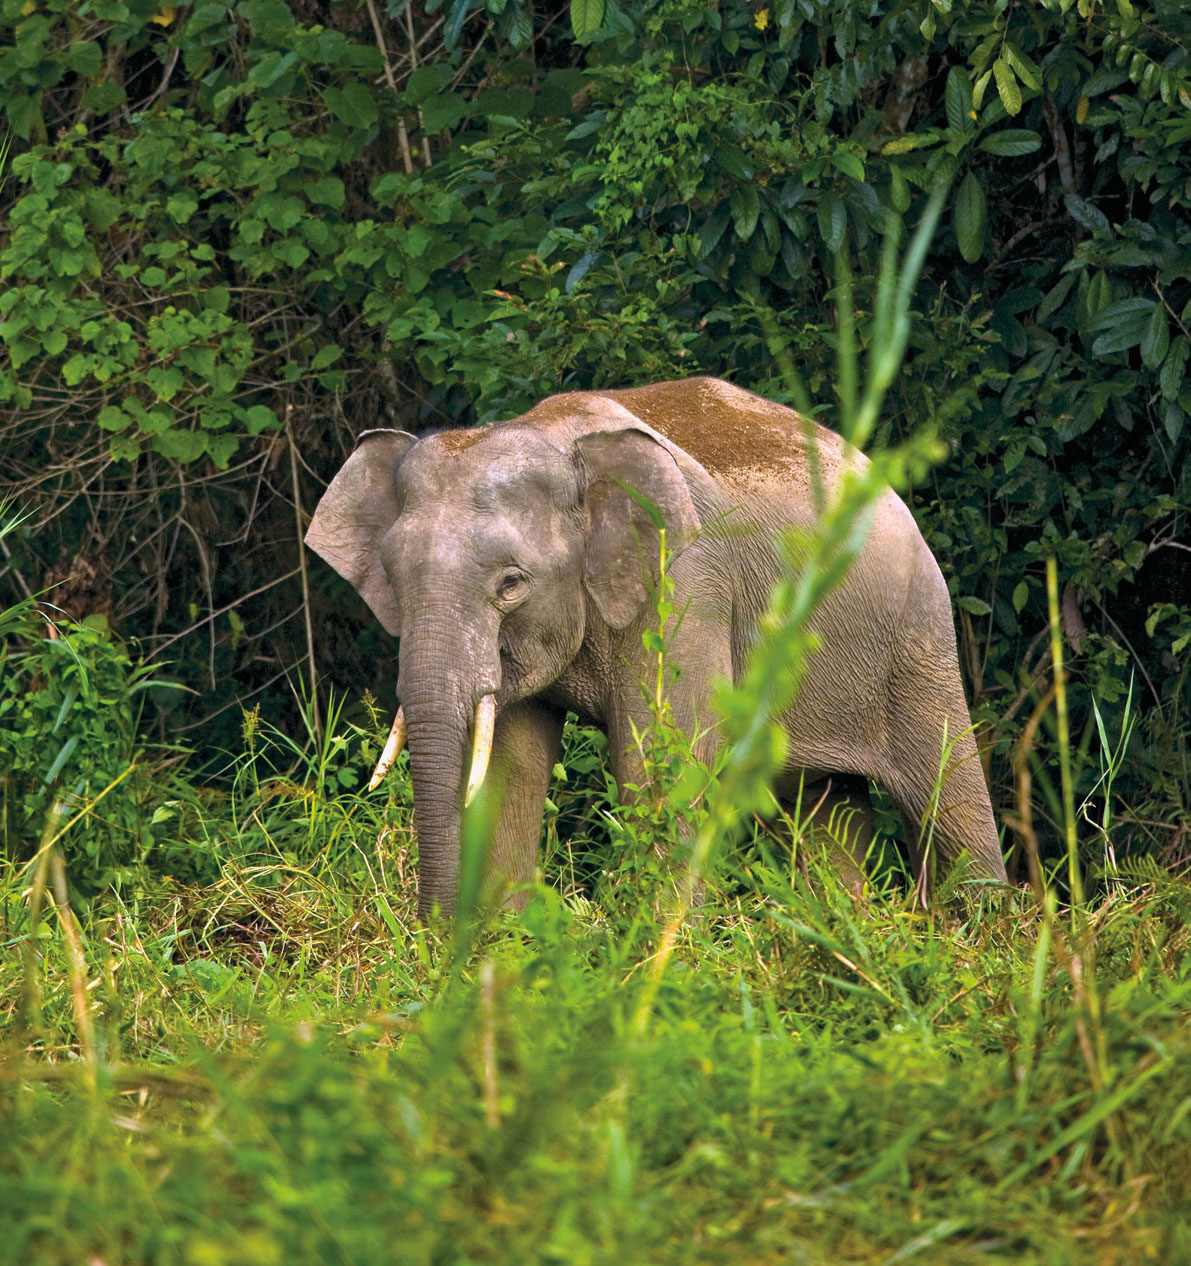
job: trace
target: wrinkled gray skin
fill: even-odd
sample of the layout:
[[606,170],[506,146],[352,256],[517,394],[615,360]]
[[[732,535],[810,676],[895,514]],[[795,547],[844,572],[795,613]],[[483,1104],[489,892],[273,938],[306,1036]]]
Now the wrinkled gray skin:
[[[648,599],[649,565],[657,566],[656,534],[623,483],[645,495],[665,516],[677,610],[685,610],[670,652],[681,671],[670,696],[675,716],[707,760],[718,743],[710,697],[716,678],[740,678],[778,568],[774,533],[813,522],[808,443],[815,443],[822,478],[829,487],[845,466],[866,461],[833,434],[728,383],[696,379],[629,390],[554,396],[515,421],[417,439],[400,431],[368,431],[323,496],[305,541],[354,585],[388,632],[401,640],[398,688],[408,727],[420,855],[419,912],[451,911],[458,882],[462,794],[475,704],[493,692],[498,706],[491,772],[502,795],[487,868],[492,883],[524,881],[535,871],[544,801],[567,709],[607,730],[612,771],[620,785],[643,781],[633,753],[631,726],[649,719],[639,683],[649,675],[640,633],[654,617]],[[781,720],[790,741],[777,795],[793,801],[801,774],[833,803],[864,801],[864,778],[888,788],[917,838],[939,767],[944,730],[955,743],[935,820],[935,843],[944,859],[968,849],[977,875],[1005,880],[997,833],[961,685],[948,593],[938,568],[903,502],[890,490],[880,500],[862,556],[814,619],[821,641],[796,702]],[[842,859],[846,880],[860,882],[854,860]]]

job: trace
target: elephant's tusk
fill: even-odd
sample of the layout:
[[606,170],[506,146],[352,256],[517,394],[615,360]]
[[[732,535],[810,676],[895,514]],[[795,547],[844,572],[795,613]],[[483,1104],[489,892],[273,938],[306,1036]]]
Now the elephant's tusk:
[[465,797],[465,805],[470,805],[482,784],[485,778],[492,750],[496,708],[496,700],[494,694],[487,694],[480,699],[476,706],[473,724],[473,742],[471,766]]
[[399,707],[384,748],[375,768],[368,786],[369,791],[375,790],[387,775],[404,747],[406,739],[406,727],[403,710]]

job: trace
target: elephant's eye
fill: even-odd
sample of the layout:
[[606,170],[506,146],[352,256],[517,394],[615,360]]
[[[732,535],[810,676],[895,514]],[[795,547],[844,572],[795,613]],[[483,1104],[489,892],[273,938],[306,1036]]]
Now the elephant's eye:
[[520,572],[508,572],[502,578],[498,587],[498,596],[505,600],[512,600],[519,596],[524,590],[527,584],[526,578]]

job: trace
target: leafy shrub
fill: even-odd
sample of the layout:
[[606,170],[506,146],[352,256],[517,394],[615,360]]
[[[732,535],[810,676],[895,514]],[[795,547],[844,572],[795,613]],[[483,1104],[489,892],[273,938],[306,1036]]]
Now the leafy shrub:
[[99,621],[73,626],[41,625],[45,636],[9,641],[0,651],[0,830],[5,853],[11,860],[24,860],[57,839],[74,890],[85,898],[107,888],[139,887],[147,876],[142,864],[151,858],[156,868],[191,878],[208,871],[199,843],[178,843],[176,828],[193,824],[193,793],[146,755],[137,739],[136,720],[151,671],[134,665],[125,649]]

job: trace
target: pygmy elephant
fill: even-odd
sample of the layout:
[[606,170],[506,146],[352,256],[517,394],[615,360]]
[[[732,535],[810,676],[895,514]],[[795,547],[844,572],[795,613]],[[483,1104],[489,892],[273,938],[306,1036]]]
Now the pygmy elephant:
[[[488,861],[490,879],[515,883],[533,876],[546,794],[567,710],[607,730],[612,772],[620,785],[643,782],[631,730],[650,719],[641,685],[649,669],[641,633],[656,616],[649,599],[658,558],[656,529],[641,497],[664,517],[678,622],[668,653],[680,671],[670,692],[674,717],[696,740],[696,754],[710,759],[718,742],[711,700],[715,680],[740,678],[780,566],[775,537],[785,529],[814,526],[811,461],[827,489],[847,466],[867,460],[833,433],[727,382],[703,378],[621,390],[556,395],[513,421],[416,437],[397,430],[366,431],[318,504],[305,542],[353,584],[389,634],[399,638],[398,715],[376,778],[408,741],[420,853],[419,912],[450,911],[457,895],[462,807],[489,764],[500,791]],[[1004,881],[1005,869],[961,683],[948,592],[937,565],[903,502],[889,489],[880,497],[862,554],[813,618],[820,641],[794,704],[779,718],[789,742],[775,793],[788,801],[815,784],[831,795],[863,793],[868,778],[886,787],[915,832],[933,812],[935,846],[945,860],[967,849],[976,875]],[[937,804],[932,802],[946,736],[951,747]],[[463,772],[471,748],[470,786]]]

